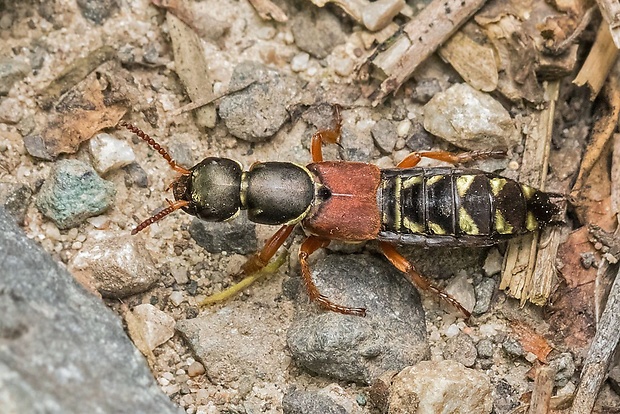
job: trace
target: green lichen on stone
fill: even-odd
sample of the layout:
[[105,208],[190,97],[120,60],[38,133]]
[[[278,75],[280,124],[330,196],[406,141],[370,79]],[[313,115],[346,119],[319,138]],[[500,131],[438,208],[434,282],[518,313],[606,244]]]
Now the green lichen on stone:
[[89,217],[95,216],[103,213],[112,205],[116,192],[112,183],[102,179],[90,165],[78,160],[60,160],[51,170],[50,175],[41,188],[37,199],[36,206],[45,216],[49,218],[61,229],[65,229],[77,226]]

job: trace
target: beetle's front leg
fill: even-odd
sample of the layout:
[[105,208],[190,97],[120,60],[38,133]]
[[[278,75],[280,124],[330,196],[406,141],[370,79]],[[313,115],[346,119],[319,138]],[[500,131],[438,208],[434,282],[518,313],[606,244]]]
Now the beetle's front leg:
[[340,111],[341,109],[340,105],[335,104],[334,107],[335,126],[333,128],[324,130],[317,131],[311,138],[311,154],[313,162],[323,162],[322,149],[322,144],[337,144],[341,133],[342,119]]
[[390,244],[386,242],[380,242],[380,248],[385,257],[399,270],[407,275],[408,279],[418,288],[424,290],[429,291],[433,293],[462,312],[466,319],[470,318],[471,313],[460,304],[457,300],[440,288],[435,286],[427,279],[418,273],[410,262],[404,257]]
[[459,153],[453,153],[446,151],[433,151],[413,152],[406,156],[397,166],[399,168],[411,168],[416,166],[420,162],[422,158],[429,158],[453,164],[458,164],[466,162],[490,158],[502,158],[506,156],[506,152],[501,150],[479,150],[477,151]]
[[288,238],[296,225],[284,225],[268,240],[262,250],[249,258],[241,267],[240,275],[246,276],[241,281],[220,292],[214,294],[205,298],[200,304],[202,307],[208,305],[226,300],[244,289],[251,284],[265,275],[276,271],[285,261],[288,255],[288,252],[283,253],[270,264],[269,261]]
[[309,236],[302,244],[300,248],[299,257],[302,273],[307,292],[311,300],[319,304],[324,309],[344,314],[360,316],[366,316],[366,310],[363,308],[353,308],[335,304],[319,292],[313,281],[308,261],[310,255],[317,250],[328,246],[331,240],[315,236]]
[[241,274],[248,276],[261,270],[267,265],[269,261],[290,235],[296,225],[284,225],[267,240],[262,250],[249,258],[241,267]]

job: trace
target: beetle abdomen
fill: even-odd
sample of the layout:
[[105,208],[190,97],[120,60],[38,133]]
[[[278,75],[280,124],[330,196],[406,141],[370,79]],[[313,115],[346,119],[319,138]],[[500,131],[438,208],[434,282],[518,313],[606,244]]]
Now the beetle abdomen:
[[396,241],[407,244],[418,244],[456,246],[490,245],[502,240],[535,230],[549,223],[557,212],[557,207],[550,200],[548,194],[498,175],[477,170],[449,168],[382,169],[381,188],[378,201],[382,211],[382,230],[379,235],[380,240]]

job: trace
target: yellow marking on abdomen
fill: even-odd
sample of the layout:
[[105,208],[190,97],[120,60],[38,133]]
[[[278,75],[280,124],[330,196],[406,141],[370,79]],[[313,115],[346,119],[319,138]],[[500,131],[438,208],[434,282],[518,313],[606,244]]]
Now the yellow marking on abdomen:
[[538,223],[538,222],[533,213],[534,212],[528,211],[526,217],[526,227],[528,231],[533,231],[539,228]]
[[476,176],[474,175],[463,175],[458,177],[457,178],[456,183],[456,187],[459,195],[462,199],[465,196]]
[[496,231],[500,234],[512,234],[514,230],[514,228],[511,224],[507,222],[501,211],[497,210],[496,209],[495,216],[495,225]]
[[476,235],[480,234],[479,228],[475,223],[472,217],[467,212],[464,207],[460,207],[459,212],[458,210],[459,227],[462,232],[466,234],[472,235]]
[[503,178],[496,177],[489,180],[490,182],[491,189],[492,193],[494,196],[498,196],[498,195],[506,184],[507,180]]
[[428,226],[432,233],[435,234],[442,235],[446,234],[446,230],[438,224],[430,221],[428,221]]
[[435,175],[430,177],[426,180],[427,187],[432,185],[443,179],[445,177],[442,175]]
[[407,189],[414,186],[414,185],[422,183],[422,176],[413,176],[406,179],[402,182],[402,187],[403,189]]
[[394,207],[394,225],[397,232],[401,230],[401,196],[402,180],[400,176],[395,176],[395,190],[394,194],[395,198]]
[[420,234],[424,233],[424,228],[423,224],[415,222],[411,220],[407,217],[403,217],[403,225],[413,233],[420,233]]

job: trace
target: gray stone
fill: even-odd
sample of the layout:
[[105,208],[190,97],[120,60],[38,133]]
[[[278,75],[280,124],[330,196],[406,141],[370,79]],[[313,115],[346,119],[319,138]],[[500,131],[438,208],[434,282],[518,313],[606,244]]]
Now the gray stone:
[[192,351],[205,368],[207,376],[212,383],[248,382],[258,387],[263,383],[273,383],[279,380],[290,364],[290,359],[286,352],[286,343],[283,332],[288,321],[274,320],[272,309],[268,309],[270,303],[274,303],[276,295],[267,289],[258,289],[256,295],[261,297],[255,300],[231,301],[225,307],[218,310],[208,309],[197,318],[178,321],[176,330],[185,338]]
[[472,313],[475,315],[480,315],[486,313],[489,309],[493,298],[496,291],[496,281],[492,278],[482,277],[478,283],[474,287],[476,302]]
[[85,18],[96,24],[100,25],[104,23],[118,8],[117,0],[77,0],[77,4],[84,18]]
[[447,340],[446,346],[444,350],[444,355],[445,359],[453,360],[462,364],[466,367],[472,367],[475,363],[477,355],[477,351],[472,338],[468,335],[464,333],[461,333]]
[[0,323],[0,411],[28,413],[99,413],[126,412],[181,413],[157,387],[144,359],[125,335],[120,319],[99,300],[79,286],[70,274],[13,224],[0,207]]
[[23,118],[24,114],[23,108],[21,103],[15,98],[7,97],[9,98],[0,99],[0,121],[9,124],[16,124]]
[[488,94],[478,91],[466,84],[455,84],[444,92],[436,94],[424,107],[424,126],[426,130],[458,147],[470,150],[506,149],[512,148],[521,142],[521,138],[509,113],[501,104]]
[[287,391],[282,400],[282,407],[284,414],[351,414],[345,408],[336,402],[328,395],[324,393],[308,391],[303,391],[292,388]]
[[52,168],[49,176],[43,185],[38,195],[36,204],[38,209],[61,229],[65,229],[77,226],[89,217],[101,214],[111,206],[116,192],[113,184],[100,178],[92,167],[80,161],[67,159],[58,161]]
[[346,36],[337,17],[327,10],[312,7],[297,14],[293,20],[291,28],[297,47],[318,59],[322,59],[328,56],[336,46],[346,41]]
[[499,273],[502,270],[503,256],[496,247],[490,249],[484,262],[483,269],[487,276],[492,276]]
[[551,361],[550,361],[549,365],[556,370],[555,385],[559,388],[564,387],[571,379],[574,374],[576,369],[574,360],[573,356],[570,352],[566,352],[561,354]]
[[251,142],[258,142],[265,141],[274,135],[289,118],[287,109],[292,103],[298,92],[298,86],[294,80],[257,62],[245,61],[236,66],[229,85],[229,90],[240,90],[222,98],[219,108],[219,113],[231,134],[236,137]]
[[150,255],[146,253],[142,239],[127,234],[127,235],[100,240],[89,239],[84,245],[77,255],[73,256],[70,267],[74,275],[97,289],[102,296],[113,298],[123,298],[138,293],[146,291],[161,278],[161,273],[156,268]]
[[454,361],[446,360],[442,361],[423,361],[415,366],[406,368],[394,377],[390,390],[389,401],[389,414],[409,414],[413,412],[424,413],[473,413],[482,414],[491,413],[493,406],[492,388],[488,376],[483,373],[465,367]]
[[394,122],[386,119],[380,119],[371,129],[371,133],[375,144],[382,154],[387,155],[391,154],[394,149],[397,139],[398,139],[397,128]]
[[208,222],[198,219],[193,219],[189,229],[190,234],[197,244],[204,248],[211,253],[221,253],[223,250],[229,253],[248,254],[256,252],[257,246],[256,225],[248,220],[246,215],[242,213],[236,218],[227,222]]
[[0,205],[4,206],[6,212],[12,216],[19,225],[23,225],[28,207],[30,203],[32,195],[32,190],[26,184],[17,184],[4,182],[0,182]]
[[478,342],[477,346],[477,352],[479,357],[482,358],[492,358],[493,356],[493,343],[491,340],[487,339],[483,339]]
[[502,348],[507,355],[511,357],[521,357],[525,355],[525,352],[521,344],[514,338],[508,337],[502,344]]
[[135,185],[140,188],[148,188],[148,177],[146,173],[142,167],[137,163],[132,163],[122,168],[126,172],[125,179],[125,185],[129,188]]
[[387,371],[397,371],[408,365],[412,365],[429,356],[429,346],[427,340],[424,313],[418,293],[405,277],[385,260],[367,255],[342,255],[332,254],[313,265],[313,279],[320,292],[337,304],[355,307],[366,307],[367,317],[350,316],[322,310],[315,304],[309,302],[305,289],[299,285],[297,315],[289,330],[287,340],[291,353],[299,365],[312,372],[345,381],[354,381],[368,384]]
[[371,134],[365,133],[356,133],[353,131],[346,128],[343,128],[340,139],[341,146],[338,147],[339,154],[342,160],[357,162],[369,162],[374,144]]
[[424,104],[428,102],[431,98],[442,91],[441,83],[436,79],[423,79],[415,84],[415,86],[411,98],[414,102]]
[[7,95],[15,83],[25,77],[30,71],[30,66],[23,61],[11,58],[0,58],[0,96]]
[[495,385],[494,400],[494,411],[498,414],[504,414],[513,413],[513,410],[521,405],[519,397],[522,394],[503,378]]

